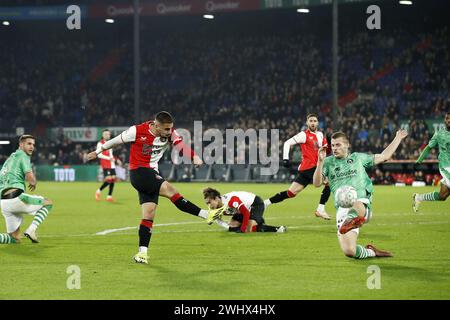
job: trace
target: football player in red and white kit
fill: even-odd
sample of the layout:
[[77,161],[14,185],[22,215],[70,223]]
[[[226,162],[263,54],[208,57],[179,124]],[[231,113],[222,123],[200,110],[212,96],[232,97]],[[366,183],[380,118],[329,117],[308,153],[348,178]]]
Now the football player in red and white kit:
[[[299,144],[301,148],[302,156],[302,161],[298,168],[299,173],[287,191],[280,192],[270,198],[265,200],[264,203],[266,207],[274,203],[280,202],[286,199],[295,197],[300,192],[309,184],[311,184],[313,180],[313,175],[316,167],[318,156],[318,150],[323,146],[328,146],[326,137],[322,132],[318,131],[318,116],[314,114],[309,114],[307,117],[307,130],[301,132],[286,141],[283,148],[283,165],[290,168],[289,153],[291,146]],[[329,221],[330,217],[325,210],[325,204],[328,200],[330,196],[330,189],[327,184],[323,189],[319,205],[315,213],[316,216],[325,219]]]
[[169,199],[182,211],[206,219],[208,218],[209,212],[201,209],[180,195],[176,189],[159,174],[158,167],[158,163],[167,149],[172,145],[183,152],[183,156],[187,156],[191,158],[195,166],[202,165],[203,161],[197,156],[191,148],[183,143],[181,138],[173,128],[173,118],[167,111],[161,111],[156,116],[155,121],[149,121],[136,125],[132,126],[114,138],[101,145],[99,149],[88,154],[88,160],[95,159],[98,155],[115,146],[126,143],[131,143],[130,156],[129,163],[130,181],[133,187],[138,191],[139,199],[142,209],[142,219],[139,228],[139,252],[134,257],[135,262],[140,263],[148,263],[148,259],[147,252],[152,233],[152,228],[158,202],[158,199],[160,195]]
[[[263,201],[260,197],[252,193],[243,191],[234,191],[221,195],[220,192],[212,188],[207,188],[203,190],[203,194],[205,202],[211,210],[220,209],[220,215],[218,216],[214,217],[217,224],[229,231],[242,233],[249,232],[277,232],[281,233],[287,230],[285,226],[280,226],[278,227],[266,225],[263,216],[265,208]],[[228,215],[232,217],[229,223],[226,222],[220,219],[221,215]]]
[[[100,164],[102,168],[104,177],[104,181],[101,187],[96,190],[95,197],[96,201],[100,201],[101,197],[101,191],[109,185],[109,191],[106,200],[113,203],[112,195],[116,178],[116,170],[115,172],[116,159],[113,154],[113,149],[108,149],[97,155],[97,158],[100,159]],[[108,129],[104,129],[102,133],[102,139],[97,144],[97,149],[101,149],[101,146],[105,144],[111,137],[111,133]],[[120,159],[116,161],[120,164]]]

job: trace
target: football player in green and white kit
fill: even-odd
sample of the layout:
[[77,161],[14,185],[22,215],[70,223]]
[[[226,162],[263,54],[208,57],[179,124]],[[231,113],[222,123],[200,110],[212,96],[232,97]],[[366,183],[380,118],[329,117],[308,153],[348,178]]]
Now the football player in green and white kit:
[[444,201],[450,196],[450,111],[446,113],[444,122],[445,122],[446,129],[436,131],[428,144],[420,155],[416,163],[420,164],[428,155],[431,149],[437,146],[439,147],[439,154],[438,158],[439,164],[439,170],[442,177],[441,183],[440,192],[434,192],[423,194],[413,193],[413,211],[418,213],[419,206],[421,201]]
[[53,205],[51,201],[41,196],[30,195],[25,193],[26,187],[25,183],[28,182],[30,191],[34,191],[36,187],[36,179],[32,169],[30,159],[35,147],[35,138],[30,135],[22,135],[19,139],[19,147],[5,162],[0,172],[0,180],[1,210],[6,222],[7,233],[0,233],[0,244],[16,243],[20,242],[20,227],[23,221],[23,214],[29,214],[34,216],[33,221],[23,234],[36,244],[38,240],[36,233],[36,229],[45,219],[51,210]]
[[319,148],[318,163],[314,174],[313,183],[316,187],[320,187],[326,178],[329,182],[331,190],[334,194],[336,190],[343,186],[351,186],[356,189],[358,197],[351,208],[347,208],[337,207],[336,219],[338,230],[338,237],[341,249],[346,256],[358,259],[363,259],[371,257],[391,257],[391,253],[377,249],[370,244],[365,247],[357,244],[357,239],[359,232],[359,227],[368,222],[372,214],[372,210],[371,205],[372,201],[373,187],[371,180],[367,174],[366,170],[376,165],[389,160],[407,134],[406,130],[399,130],[390,145],[380,154],[371,155],[364,153],[349,153],[349,141],[346,135],[341,132],[337,132],[332,135],[331,140],[332,156],[326,157],[326,148]]

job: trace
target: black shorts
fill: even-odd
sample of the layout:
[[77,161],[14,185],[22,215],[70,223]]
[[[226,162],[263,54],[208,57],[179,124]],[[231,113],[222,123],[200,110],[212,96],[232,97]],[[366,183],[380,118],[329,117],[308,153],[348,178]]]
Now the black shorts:
[[[264,203],[262,199],[258,196],[256,196],[254,201],[251,206],[250,211],[250,219],[255,221],[260,225],[264,224],[263,214],[265,209]],[[243,215],[239,213],[235,213],[232,217],[232,219],[241,223],[242,223],[243,219]]]
[[138,191],[140,204],[151,202],[157,204],[158,204],[159,191],[161,186],[165,180],[154,169],[148,168],[137,168],[139,169],[130,170],[130,181],[133,187]]
[[305,187],[313,182],[313,178],[316,167],[313,167],[313,168],[305,170],[299,172],[294,180],[294,182],[296,182],[304,186]]
[[104,177],[111,176],[115,176],[116,174],[116,172],[114,168],[109,168],[107,169],[103,169],[103,173]]

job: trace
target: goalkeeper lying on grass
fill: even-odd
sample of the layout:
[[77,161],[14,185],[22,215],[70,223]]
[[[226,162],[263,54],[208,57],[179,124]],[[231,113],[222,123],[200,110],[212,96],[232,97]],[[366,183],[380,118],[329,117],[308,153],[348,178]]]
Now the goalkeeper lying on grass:
[[[266,225],[263,216],[265,207],[262,199],[258,196],[252,193],[242,191],[232,192],[222,195],[216,190],[212,188],[207,188],[203,190],[204,200],[210,209],[210,213],[207,220],[210,225],[215,221],[221,227],[231,232],[245,233],[246,232],[284,232],[287,230],[285,226],[278,227]],[[222,215],[232,216],[231,220],[227,223],[221,219]]]

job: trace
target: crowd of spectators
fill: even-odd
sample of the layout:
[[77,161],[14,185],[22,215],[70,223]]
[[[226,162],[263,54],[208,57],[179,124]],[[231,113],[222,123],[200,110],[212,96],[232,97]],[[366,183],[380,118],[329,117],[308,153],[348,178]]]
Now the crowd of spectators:
[[[176,117],[176,126],[191,129],[195,120],[202,120],[204,128],[279,129],[281,143],[303,129],[307,113],[319,114],[321,128],[325,131],[341,130],[349,134],[353,151],[382,152],[401,126],[408,126],[409,136],[396,153],[395,159],[415,159],[433,133],[425,119],[442,120],[442,115],[449,109],[448,90],[450,83],[450,40],[448,27],[437,26],[424,32],[415,32],[408,26],[398,25],[389,30],[372,34],[365,31],[346,33],[340,39],[339,94],[343,102],[336,119],[331,110],[331,36],[322,30],[318,21],[311,29],[305,23],[286,19],[265,29],[243,19],[230,26],[224,22],[212,28],[204,23],[190,22],[186,17],[185,25],[192,24],[191,28],[178,29],[163,22],[148,22],[143,18],[141,54],[141,120],[151,119],[161,108],[169,111]],[[7,36],[9,44],[0,50],[0,129],[24,127],[40,136],[36,164],[81,164],[86,162],[86,152],[96,144],[77,143],[62,137],[56,140],[44,139],[46,128],[68,126],[127,126],[134,123],[133,78],[133,47],[128,30],[117,28],[105,35],[102,28],[64,37],[61,33],[35,35],[29,30],[15,30],[16,34]],[[125,148],[118,155],[125,161],[127,152]],[[301,155],[295,151],[294,160],[300,160]],[[434,150],[429,159],[437,159]]]

